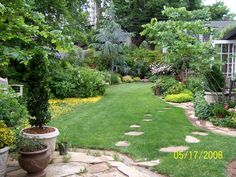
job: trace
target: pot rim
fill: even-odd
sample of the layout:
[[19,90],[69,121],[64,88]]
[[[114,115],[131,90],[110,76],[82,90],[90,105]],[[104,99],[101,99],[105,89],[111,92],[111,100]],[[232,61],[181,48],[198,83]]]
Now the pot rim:
[[19,150],[19,153],[25,155],[31,155],[40,154],[48,151],[49,149],[50,148],[46,145],[45,144],[46,148],[42,150],[39,150],[31,152],[27,152]]
[[4,146],[6,147],[0,148],[0,154],[2,154],[6,152],[10,149],[8,146]]
[[29,138],[45,139],[54,138],[58,136],[59,135],[59,131],[56,127],[44,126],[45,127],[49,127],[54,129],[54,131],[49,133],[39,134],[32,134],[24,132],[25,129],[29,129],[31,128],[26,128],[21,130],[20,134],[22,137]]

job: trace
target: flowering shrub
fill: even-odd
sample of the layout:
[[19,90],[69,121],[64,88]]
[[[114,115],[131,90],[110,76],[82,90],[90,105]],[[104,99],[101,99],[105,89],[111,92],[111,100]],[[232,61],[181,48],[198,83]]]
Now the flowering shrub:
[[15,137],[13,132],[9,129],[11,128],[8,128],[4,122],[5,121],[0,121],[0,149],[4,147],[13,145],[14,141],[15,141]]
[[73,107],[74,106],[83,103],[95,103],[99,101],[103,97],[99,96],[98,97],[82,98],[75,98],[57,99],[50,99],[49,101],[52,118],[55,118],[61,115],[70,111],[72,111]]
[[161,74],[163,75],[168,74],[172,72],[171,67],[171,66],[164,63],[154,63],[150,65],[150,68],[152,75],[156,75]]

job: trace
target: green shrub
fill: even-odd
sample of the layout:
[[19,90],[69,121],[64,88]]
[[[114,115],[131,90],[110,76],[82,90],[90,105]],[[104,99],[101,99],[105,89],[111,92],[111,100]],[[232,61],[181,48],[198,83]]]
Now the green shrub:
[[128,83],[134,82],[134,79],[133,81],[132,76],[128,75],[124,76],[123,75],[122,80],[123,82]]
[[218,66],[213,66],[211,70],[206,72],[205,75],[205,89],[206,91],[215,92],[222,92],[225,86],[225,79],[223,74],[220,70]]
[[158,76],[157,82],[156,80],[155,86],[157,86],[161,88],[161,94],[163,94],[172,86],[177,83],[178,83],[173,77],[169,76],[160,76],[159,78]]
[[188,102],[193,100],[193,93],[192,95],[191,91],[187,90],[185,90],[181,93],[177,94],[166,95],[164,99],[169,102],[179,103]]
[[141,81],[140,77],[134,77],[133,80],[135,82],[140,82]]
[[122,83],[121,79],[119,74],[115,73],[111,73],[111,84],[113,85],[114,84],[118,84]]
[[155,75],[152,76],[148,78],[149,82],[153,82],[153,83],[159,78]]
[[219,126],[232,128],[236,128],[236,117],[235,113],[232,113],[232,115],[228,117],[222,119],[218,119],[213,117],[212,116],[210,120],[214,125]]
[[212,107],[212,111],[215,117],[216,116],[218,118],[223,118],[229,115],[229,112],[225,109],[223,104],[214,104]]
[[72,93],[73,97],[83,97],[81,98],[87,97],[91,97],[101,95],[105,94],[106,84],[104,80],[104,76],[98,71],[93,69],[85,68],[76,68],[75,71],[74,76],[76,87],[73,94]]
[[100,72],[102,75],[104,79],[103,79],[106,84],[109,85],[111,84],[111,73],[107,71],[100,71]]
[[198,118],[202,119],[206,119],[205,120],[209,118],[211,115],[212,114],[211,111],[210,107],[206,101],[202,92],[197,92],[195,95],[194,102],[195,114]]
[[185,87],[184,86],[182,83],[177,83],[168,88],[168,90],[164,93],[167,95],[175,94],[179,94],[179,93],[183,92]]
[[202,78],[190,76],[187,80],[186,84],[186,88],[190,90],[194,93],[198,92],[199,91],[203,90],[202,85]]
[[110,73],[100,72],[94,69],[78,67],[77,68],[69,67],[64,68],[60,67],[55,69],[56,70],[51,73],[50,88],[51,92],[56,98],[77,97],[89,97],[93,96],[102,95],[104,94],[107,83],[111,83],[111,77]]
[[25,121],[29,118],[29,115],[25,105],[19,103],[17,96],[9,91],[8,93],[4,93],[0,92],[0,120],[3,120],[9,128],[10,127],[15,127],[19,126]]

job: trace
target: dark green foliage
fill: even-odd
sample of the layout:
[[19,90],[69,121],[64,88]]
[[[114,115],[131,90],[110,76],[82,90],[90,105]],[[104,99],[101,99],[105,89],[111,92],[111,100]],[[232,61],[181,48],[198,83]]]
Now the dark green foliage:
[[212,66],[211,70],[207,71],[206,70],[205,77],[205,84],[204,86],[206,91],[215,92],[222,92],[225,86],[225,79],[223,74],[220,70],[220,67],[219,67],[215,65],[213,66]]
[[204,97],[204,94],[202,92],[198,92],[195,94],[194,103],[195,113],[198,118],[206,120],[209,119],[209,118],[212,114],[210,106],[209,106]]
[[24,138],[19,136],[17,139],[17,146],[18,150],[22,151],[23,152],[33,152],[43,150],[47,148],[47,145],[44,144],[36,139],[32,139]]
[[115,73],[111,73],[111,84],[113,85],[114,84],[118,84],[122,83],[121,79],[119,74]]
[[42,54],[37,54],[34,58],[30,60],[28,67],[29,67],[28,80],[28,91],[29,91],[28,95],[28,99],[27,106],[29,113],[32,117],[32,119],[30,119],[30,123],[32,126],[41,127],[47,123],[50,119],[50,114],[48,110],[49,89],[48,84],[49,73],[48,68],[48,61],[46,57]]
[[157,63],[161,61],[162,55],[162,53],[158,50],[150,50],[143,48],[130,48],[126,50],[125,57],[124,65],[122,66],[120,66],[119,72],[123,75],[128,75],[137,76],[141,78],[143,78],[146,76],[151,75],[150,69],[150,65],[153,63]]
[[[6,93],[2,92],[1,87],[0,88],[0,120],[3,120],[8,127],[15,127],[19,125],[22,121],[28,118],[29,118],[28,112],[25,106],[26,105],[20,104],[20,103],[17,96],[13,93]],[[7,91],[9,92],[9,90]]]
[[156,86],[160,87],[161,91],[161,94],[163,94],[172,86],[178,82],[172,77],[170,76],[159,76],[155,84]]
[[154,75],[148,78],[149,82],[153,82],[154,83],[158,78],[158,76]]
[[229,112],[225,109],[223,104],[214,104],[212,107],[212,111],[215,117],[219,118],[223,118],[229,115]]
[[202,85],[202,79],[201,77],[191,76],[189,77],[188,78],[186,84],[187,89],[191,90],[194,94],[195,93],[199,91],[202,91],[203,90]]
[[230,13],[230,9],[225,5],[223,1],[216,1],[215,3],[211,5],[207,5],[206,7],[208,7],[211,14],[211,19],[214,20],[225,20],[225,19],[229,20],[234,19],[232,18],[236,15]]

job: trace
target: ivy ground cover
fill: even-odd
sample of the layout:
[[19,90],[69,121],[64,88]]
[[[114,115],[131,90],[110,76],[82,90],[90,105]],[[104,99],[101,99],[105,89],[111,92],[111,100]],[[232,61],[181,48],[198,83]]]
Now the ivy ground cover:
[[[226,167],[228,162],[236,156],[236,139],[232,137],[218,135],[211,133],[207,136],[196,136],[200,141],[199,143],[191,144],[185,142],[185,137],[193,131],[202,131],[190,124],[185,115],[183,109],[170,106],[152,94],[151,88],[151,84],[135,83],[137,84],[123,84],[115,86],[111,86],[104,97],[99,101],[93,104],[87,103],[81,104],[73,108],[73,111],[67,113],[57,118],[52,120],[51,124],[59,129],[61,133],[61,137],[66,138],[69,143],[74,147],[105,149],[110,149],[125,153],[131,156],[135,159],[148,160],[160,159],[160,164],[153,169],[159,173],[166,174],[170,176],[181,177],[226,177]],[[170,146],[189,146],[189,152],[192,151],[222,151],[223,155],[223,159],[208,159],[200,158],[192,159],[188,158],[184,159],[175,159],[173,153],[168,153],[160,152],[160,148]],[[135,137],[127,136],[123,134],[134,129],[129,126],[133,124],[140,124],[138,130],[144,132],[143,135]],[[115,143],[119,141],[128,141],[131,145],[127,147],[116,147]],[[144,114],[152,114],[152,122],[142,122]],[[171,109],[163,109],[167,106]]]

